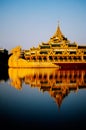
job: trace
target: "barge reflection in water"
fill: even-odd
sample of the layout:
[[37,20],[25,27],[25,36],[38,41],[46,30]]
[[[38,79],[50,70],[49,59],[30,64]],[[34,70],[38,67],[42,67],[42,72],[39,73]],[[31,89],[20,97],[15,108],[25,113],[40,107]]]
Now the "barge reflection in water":
[[[49,68],[41,69],[43,68],[37,69],[26,69],[9,68],[8,71],[1,71],[5,82],[1,82],[2,81],[2,77],[1,75],[0,85],[0,124],[2,127],[10,128],[22,128],[27,129],[25,128],[32,129],[42,129],[40,128],[49,129],[71,129],[79,128],[83,129],[86,125],[85,126],[86,118],[86,100],[85,102],[86,96],[86,70],[59,70],[55,68]],[[5,124],[3,127],[3,122]],[[7,73],[2,73],[5,72]]]
[[44,92],[46,91],[51,95],[49,96],[53,97],[58,105],[59,108],[61,104],[63,99],[72,91],[77,92],[78,90],[79,89],[86,88],[86,70],[59,70],[54,68],[52,69],[46,68],[48,69],[15,69],[11,68],[8,70],[9,74],[10,82],[11,86],[15,87],[17,89],[22,89],[22,83],[24,82],[26,84],[30,85],[32,87],[37,87],[40,91]]

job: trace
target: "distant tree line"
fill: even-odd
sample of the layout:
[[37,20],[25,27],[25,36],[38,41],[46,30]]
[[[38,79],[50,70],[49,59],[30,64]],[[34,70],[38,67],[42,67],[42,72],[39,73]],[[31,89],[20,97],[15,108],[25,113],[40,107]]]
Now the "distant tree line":
[[3,67],[8,65],[8,57],[9,59],[8,50],[6,49],[0,49],[0,68],[2,66]]

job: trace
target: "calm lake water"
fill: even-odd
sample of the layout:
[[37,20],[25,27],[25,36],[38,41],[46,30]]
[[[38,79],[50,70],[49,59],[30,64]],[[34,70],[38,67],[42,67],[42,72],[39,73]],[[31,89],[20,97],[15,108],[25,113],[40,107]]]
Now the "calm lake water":
[[11,68],[7,69],[1,69],[0,72],[0,122],[0,126],[8,128],[26,128],[30,129],[34,128],[35,130],[36,128],[43,129],[41,128],[48,129],[52,129],[65,128],[63,129],[79,128],[83,129],[86,125],[86,70],[65,70],[47,69],[49,68],[43,69],[14,69]]

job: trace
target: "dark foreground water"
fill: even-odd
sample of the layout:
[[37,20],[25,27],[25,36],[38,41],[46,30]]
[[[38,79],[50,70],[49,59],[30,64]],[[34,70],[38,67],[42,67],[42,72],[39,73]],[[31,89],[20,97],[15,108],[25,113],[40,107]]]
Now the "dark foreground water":
[[0,71],[0,123],[0,127],[5,128],[3,127],[14,129],[12,128],[20,129],[18,128],[31,129],[50,129],[54,130],[55,129],[74,129],[79,128],[82,130],[86,128],[86,70],[65,70],[47,69],[49,68],[43,69],[11,69],[13,68],[6,70],[5,69]]

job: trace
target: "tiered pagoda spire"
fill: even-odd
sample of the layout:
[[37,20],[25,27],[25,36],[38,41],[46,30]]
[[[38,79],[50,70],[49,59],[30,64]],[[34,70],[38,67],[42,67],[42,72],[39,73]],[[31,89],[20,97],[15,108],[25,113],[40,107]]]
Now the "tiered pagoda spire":
[[61,38],[63,35],[61,31],[59,24],[56,30],[56,31],[52,37],[52,38],[56,37]]
[[58,26],[55,33],[54,34],[51,38],[50,37],[49,43],[56,43],[60,42],[64,40],[65,42],[69,42],[69,40],[67,40],[67,39],[63,34],[61,31],[59,24],[58,25]]

